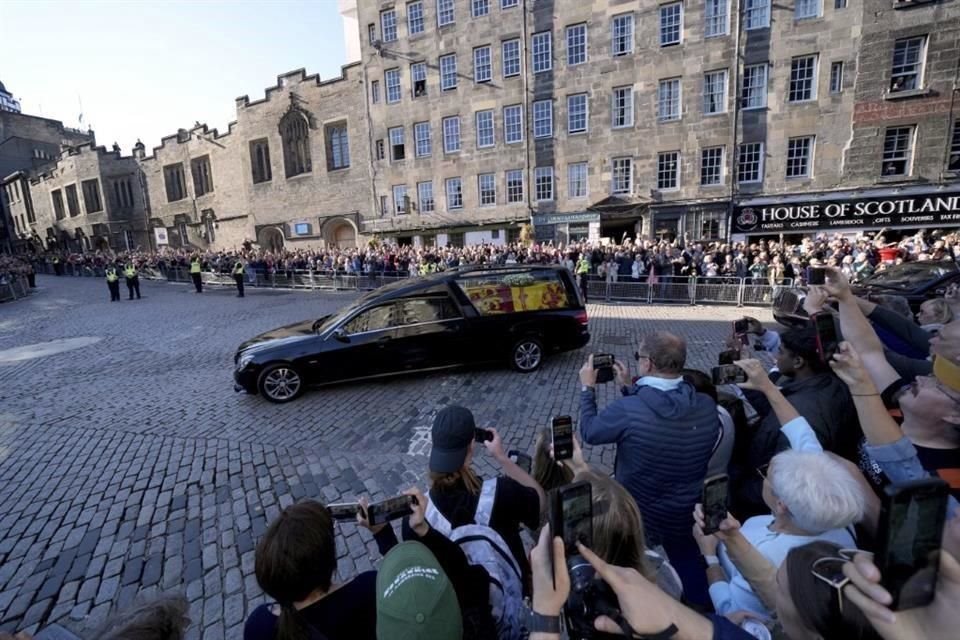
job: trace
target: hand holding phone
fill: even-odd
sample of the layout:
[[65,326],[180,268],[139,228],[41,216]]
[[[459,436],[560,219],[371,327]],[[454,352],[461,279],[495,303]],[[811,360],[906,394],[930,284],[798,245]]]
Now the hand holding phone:
[[711,368],[711,377],[714,385],[737,384],[748,382],[748,377],[746,372],[742,368],[735,364],[726,364]]
[[356,502],[348,503],[337,503],[326,505],[332,519],[339,522],[356,522],[357,516],[360,509],[360,504]]
[[418,500],[416,497],[411,495],[402,495],[369,505],[367,509],[367,520],[370,526],[373,527],[410,515],[412,512],[411,505]]
[[838,352],[840,340],[839,330],[835,316],[832,313],[826,312],[817,313],[812,316],[816,332],[817,350],[823,363],[829,364],[833,357]]
[[704,484],[702,504],[704,523],[702,529],[704,535],[710,535],[719,530],[721,524],[727,516],[728,508],[728,491],[729,477],[724,474],[707,479]]
[[488,442],[493,441],[494,437],[493,432],[487,429],[475,428],[475,433],[474,438],[475,442],[480,443]]
[[551,442],[553,449],[553,457],[555,461],[560,461],[572,458],[573,454],[573,422],[571,416],[565,415],[552,418],[551,437]]
[[551,493],[551,500],[550,521],[551,531],[563,539],[567,556],[579,553],[576,546],[578,542],[588,547],[592,547],[592,519],[593,515],[592,488],[589,482],[582,481],[560,487]]
[[810,267],[808,270],[808,285],[815,286],[824,285],[826,282],[826,268],[822,267]]
[[613,354],[595,354],[593,357],[593,366],[597,373],[596,383],[601,384],[608,383],[614,379],[614,364],[615,360]]

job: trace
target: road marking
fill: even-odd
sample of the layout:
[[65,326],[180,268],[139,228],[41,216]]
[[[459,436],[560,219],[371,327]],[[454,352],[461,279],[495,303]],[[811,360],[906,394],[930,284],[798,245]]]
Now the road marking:
[[0,351],[0,364],[35,359],[77,349],[94,344],[102,340],[101,337],[90,336],[74,338],[61,339],[13,348]]

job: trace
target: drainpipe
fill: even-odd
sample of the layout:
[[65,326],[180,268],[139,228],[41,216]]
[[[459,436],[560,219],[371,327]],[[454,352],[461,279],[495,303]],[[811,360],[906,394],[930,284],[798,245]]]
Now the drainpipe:
[[[951,98],[949,114],[948,126],[955,126],[955,110],[957,99],[957,94],[960,89],[957,82],[960,82],[960,56],[958,56],[955,68],[955,72],[951,94]],[[952,137],[948,134],[945,138],[945,144],[943,161],[941,167],[939,182],[944,182],[946,175],[946,168],[948,165],[951,147]],[[957,137],[957,132],[953,131],[953,137]]]
[[737,170],[739,123],[741,102],[740,83],[740,74],[742,58],[741,51],[742,18],[743,12],[742,0],[736,0],[736,25],[734,78],[733,82],[734,102],[731,141],[731,154],[729,162],[730,170],[729,178],[730,182],[727,223],[725,236],[727,245],[731,243],[734,207],[734,199],[737,193]]
[[[370,104],[367,66],[372,56],[368,56],[368,61],[362,64],[362,76],[364,109],[368,142],[368,165],[370,173],[371,203],[371,212],[374,217],[378,212],[378,201],[376,189],[376,181],[377,175],[373,126]],[[386,96],[386,88],[384,85],[384,100]],[[359,232],[358,234],[357,243],[359,248]],[[360,221],[362,226],[362,216]]]
[[[526,189],[527,208],[530,213],[529,222],[531,230],[533,230],[533,218],[535,210],[532,200],[535,187],[530,157],[530,139],[532,134],[528,130],[529,111],[528,106],[529,99],[528,92],[528,56],[527,44],[529,36],[528,31],[527,0],[522,1],[522,32],[520,48],[521,64],[522,101],[521,101],[525,157]],[[555,170],[554,181],[556,182],[556,168]]]

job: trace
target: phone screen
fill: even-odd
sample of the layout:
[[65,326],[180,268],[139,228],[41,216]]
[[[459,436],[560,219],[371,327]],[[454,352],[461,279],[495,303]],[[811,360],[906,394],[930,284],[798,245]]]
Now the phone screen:
[[411,504],[413,500],[412,496],[403,495],[388,499],[378,503],[370,505],[368,509],[368,521],[371,526],[375,526],[381,524],[404,517],[412,513]]
[[558,461],[562,460],[571,459],[573,454],[573,424],[571,416],[561,416],[553,418],[552,424],[552,439],[554,459]]
[[737,365],[733,364],[728,364],[711,368],[711,374],[713,385],[733,384],[746,382],[748,378],[745,371]]
[[702,501],[704,518],[704,534],[709,535],[719,530],[720,525],[727,515],[728,487],[728,478],[725,474],[709,479],[705,482]]
[[593,357],[593,364],[594,368],[597,372],[597,383],[603,384],[612,381],[614,377],[613,367],[614,363],[614,356],[611,354],[595,354]]
[[327,505],[327,508],[333,520],[338,521],[356,521],[356,517],[359,510],[359,504],[355,502],[351,503],[337,503]]
[[814,315],[814,320],[817,337],[818,351],[819,351],[823,362],[828,363],[837,352],[838,348],[839,338],[836,323],[833,315],[829,313],[819,313]]
[[562,535],[568,556],[577,553],[576,545],[577,541],[588,547],[592,547],[592,494],[591,485],[587,482],[580,482],[560,488],[560,499],[562,511]]
[[881,571],[883,585],[893,596],[892,610],[901,610],[928,605],[933,600],[938,574],[940,549],[948,499],[948,484],[938,479],[926,479],[913,483],[889,487],[881,520],[881,535],[878,567]]
[[740,359],[740,352],[736,350],[728,350],[720,353],[718,359],[718,365],[732,365],[735,361]]
[[826,268],[810,267],[808,274],[808,285],[823,285],[826,281]]
[[478,428],[475,428],[475,442],[481,443],[493,440],[493,434],[490,430]]

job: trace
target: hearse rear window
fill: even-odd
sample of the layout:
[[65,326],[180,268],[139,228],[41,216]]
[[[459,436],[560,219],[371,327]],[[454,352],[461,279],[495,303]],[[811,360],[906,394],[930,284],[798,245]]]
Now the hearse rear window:
[[470,275],[455,281],[482,315],[492,315],[515,312],[569,308],[570,302],[566,288],[558,273],[551,270],[538,270],[526,272],[480,274]]

